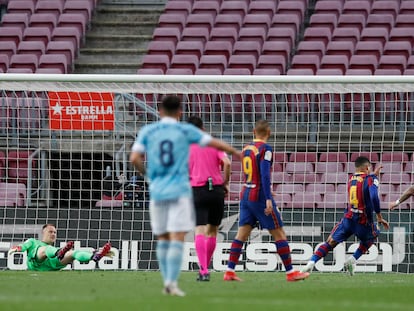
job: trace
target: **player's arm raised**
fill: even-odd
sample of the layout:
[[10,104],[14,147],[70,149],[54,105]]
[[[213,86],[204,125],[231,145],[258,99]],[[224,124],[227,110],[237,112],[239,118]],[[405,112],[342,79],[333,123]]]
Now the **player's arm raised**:
[[399,204],[405,201],[410,197],[414,195],[414,186],[412,186],[403,192],[404,193],[400,196],[401,197],[394,202],[392,202],[389,204],[389,208],[392,210],[396,208]]
[[231,146],[225,142],[221,140],[214,138],[212,138],[207,145],[214,148],[221,150],[233,155],[234,156],[239,159],[243,158],[242,157],[241,152]]

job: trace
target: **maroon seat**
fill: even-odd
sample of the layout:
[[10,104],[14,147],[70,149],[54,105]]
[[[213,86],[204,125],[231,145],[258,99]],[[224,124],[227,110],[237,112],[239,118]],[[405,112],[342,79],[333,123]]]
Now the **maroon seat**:
[[227,67],[227,59],[225,55],[203,55],[200,60],[199,67],[201,69],[219,69],[222,73]]
[[2,72],[3,73],[7,72],[8,66],[9,68],[10,61],[10,57],[8,55],[4,54],[0,54],[0,69]]
[[236,55],[254,55],[256,59],[258,58],[261,53],[262,47],[262,46],[259,42],[255,41],[236,41],[234,45],[233,50],[233,54]]
[[358,2],[356,1],[345,1],[343,7],[342,14],[363,14],[366,19],[370,13],[371,9],[371,1],[369,0],[358,0]]
[[230,42],[226,41],[208,41],[205,46],[204,54],[207,55],[224,55],[228,61],[229,58],[232,53],[232,45]]
[[414,3],[411,1],[402,1],[400,5],[400,7],[399,14],[408,15],[413,15],[414,13]]
[[279,27],[286,28],[291,28],[292,30],[295,34],[299,32],[301,26],[301,22],[299,17],[295,14],[275,14],[272,19],[271,26],[273,28],[281,28]]
[[276,184],[275,190],[277,194],[281,194],[286,193],[292,194],[300,192],[302,192],[305,190],[305,186],[302,184]]
[[66,58],[67,63],[68,67],[67,72],[72,72],[74,68],[73,67],[74,61],[76,56],[76,52],[75,47],[71,41],[50,41],[46,47],[46,54],[60,54],[65,56]]
[[341,1],[321,0],[320,0],[315,3],[314,14],[334,14],[338,19],[340,15],[341,15],[343,7],[343,2]]
[[405,75],[414,75],[414,69],[406,68],[403,73]]
[[1,23],[2,27],[18,27],[22,29],[22,31],[28,26],[29,22],[29,18],[27,13],[8,13],[4,14],[1,20]]
[[277,27],[271,27],[268,32],[266,41],[285,41],[288,43],[290,47],[294,47],[293,46],[296,40],[296,34],[293,29],[289,28]]
[[220,8],[220,3],[216,1],[210,1],[206,0],[208,1],[195,1],[193,4],[191,13],[194,14],[207,14],[214,18],[219,12]]
[[193,69],[189,68],[168,68],[165,74],[168,75],[193,75],[194,73]]
[[394,27],[395,19],[393,15],[389,14],[370,14],[367,19],[366,26],[367,27],[382,27],[386,28],[388,32]]
[[368,55],[375,56],[378,61],[383,52],[383,46],[381,42],[377,41],[361,41],[356,44],[354,55]]
[[[238,33],[234,28],[230,27],[215,27],[211,29],[210,37],[210,41],[229,41],[232,45],[237,41],[238,35]],[[228,2],[232,2],[234,1],[230,1]]]
[[309,162],[290,162],[286,163],[284,171],[291,174],[298,173],[313,173],[314,171],[314,167],[313,163]]
[[344,152],[322,152],[319,156],[319,162],[338,162],[343,163],[348,162],[348,157],[346,153]]
[[[86,20],[91,20],[92,16],[92,13],[93,9],[88,1],[78,0],[66,0],[64,4],[63,11],[61,12],[66,13],[73,13],[82,14],[88,19]],[[53,0],[52,0],[50,1],[55,1]]]
[[271,19],[269,15],[267,14],[246,14],[243,20],[243,27],[248,27],[261,28],[265,30],[266,33],[271,24]]
[[145,55],[143,58],[142,64],[141,68],[145,69],[149,68],[153,69],[156,68],[161,69],[164,74],[169,67],[170,65],[170,60],[167,55]]
[[320,59],[325,53],[325,45],[323,41],[300,41],[298,45],[296,54],[301,55],[317,55]]
[[[394,26],[399,28],[400,27],[404,27],[413,28],[414,26],[414,22],[413,18],[411,14],[399,14],[401,15],[397,15]],[[413,7],[413,16],[414,14],[414,5]],[[404,1],[404,3],[407,2],[409,1]]]
[[81,35],[76,27],[57,27],[53,30],[52,35],[52,41],[70,41],[75,47],[75,51],[79,51],[78,50],[81,46]]
[[0,42],[7,41],[13,41],[16,45],[17,46],[22,39],[23,37],[23,32],[21,28],[19,27],[1,27],[0,38]]
[[301,22],[303,20],[306,7],[305,8],[305,3],[301,1],[280,1],[278,4],[276,11],[276,14],[294,14],[298,16]]
[[35,13],[30,16],[29,25],[31,27],[45,27],[49,28],[50,32],[57,26],[57,17],[55,14],[51,13]]
[[253,55],[233,55],[235,54],[231,55],[228,64],[227,68],[241,68],[248,69],[251,75],[253,71],[256,67],[257,60],[255,56]]
[[289,68],[286,73],[286,75],[315,75],[316,73],[313,69],[307,68]]
[[204,52],[204,46],[203,42],[197,41],[181,41],[177,43],[175,54],[179,54],[194,55],[199,59]]
[[170,41],[151,41],[148,46],[147,51],[148,54],[163,54],[168,56],[170,60],[175,53],[175,49],[176,49],[174,42]]
[[315,152],[303,152],[299,151],[297,152],[293,152],[289,154],[289,159],[288,157],[289,162],[313,162],[313,163],[317,162],[318,158],[318,154]]
[[35,11],[35,7],[36,1],[34,0],[27,0],[25,1],[9,1],[8,5],[7,6],[7,12],[10,13],[25,13],[29,15],[33,14]]
[[286,61],[290,58],[291,49],[289,44],[288,43],[288,42],[283,41],[277,42],[279,41],[265,41],[262,47],[262,55],[281,55],[285,57]]
[[32,54],[16,54],[11,57],[9,67],[12,68],[26,68],[30,69],[32,73],[35,72],[36,69],[38,65],[38,59],[36,55]]
[[[8,177],[10,182],[27,184],[27,178],[31,172],[35,176],[35,171],[29,172],[28,168],[29,164],[29,158],[32,153],[31,151],[15,150],[10,150],[7,155],[8,169]],[[37,161],[33,159],[31,165],[34,170],[37,166]]]
[[353,55],[355,48],[355,46],[352,41],[348,42],[349,41],[332,41],[327,44],[325,55],[345,55],[349,58]]
[[257,27],[248,27],[244,28],[242,27],[239,32],[239,36],[238,40],[241,41],[255,41],[262,45],[266,39],[266,36],[267,32],[263,28]]
[[354,162],[359,156],[363,156],[366,157],[371,161],[369,162],[375,163],[379,162],[379,157],[378,153],[374,152],[352,152],[350,156],[350,162]]
[[344,27],[342,28],[337,28],[333,31],[332,36],[332,41],[343,41],[352,42],[354,45],[359,41],[360,37],[360,33],[357,27]]
[[199,27],[185,27],[182,33],[181,40],[184,41],[200,41],[204,43],[208,41],[209,39],[209,31],[207,28]]
[[[325,193],[331,193],[336,191],[335,186],[335,184],[325,184],[315,183],[311,183],[306,185],[304,190],[301,191],[312,192],[316,192],[316,193],[325,195]],[[335,165],[337,163],[321,163],[324,164],[333,164]],[[332,167],[333,170],[336,167]]]
[[331,39],[332,34],[331,33],[330,29],[325,27],[310,27],[305,30],[304,37],[304,41],[318,41],[323,42],[325,46],[326,46]]
[[63,74],[61,70],[58,68],[37,68],[35,72],[37,74]]
[[262,1],[250,1],[248,8],[248,13],[251,14],[266,14],[271,18],[275,15],[276,9],[277,1],[269,0],[264,0]]
[[318,205],[318,207],[326,209],[332,208],[337,209],[345,209],[347,205],[347,199],[346,194],[338,193],[329,193],[329,192],[324,195],[324,199],[323,203]]
[[153,40],[156,41],[170,41],[174,43],[175,46],[179,40],[180,42],[181,37],[181,33],[179,29],[173,28],[165,28],[159,27],[154,30],[153,36]]
[[248,10],[248,6],[247,2],[243,1],[233,1],[229,0],[231,1],[224,1],[221,3],[220,10],[220,14],[239,14],[242,18],[246,15]]
[[87,25],[88,25],[88,21],[85,17],[85,16],[81,14],[71,13],[63,13],[59,15],[59,16],[57,24],[58,27],[76,27],[80,33],[83,37],[86,33]]
[[160,75],[164,74],[164,71],[162,69],[158,68],[140,68],[137,70],[137,74],[145,74],[156,75]]
[[1,41],[0,46],[0,55],[6,55],[10,58],[13,54],[15,54],[17,50],[17,46],[15,42],[13,41]]
[[382,55],[379,61],[377,69],[398,70],[400,75],[402,74],[406,66],[407,60],[407,58],[403,55]]
[[189,54],[185,55],[175,54],[172,59],[171,61],[170,68],[174,68],[174,69],[178,68],[182,68],[191,69],[193,75],[198,66],[199,66],[199,59],[197,55],[193,55]]
[[286,71],[286,60],[284,56],[282,55],[261,55],[258,60],[257,63],[257,68],[262,69],[276,69],[281,73],[279,74],[284,74]]
[[411,183],[411,179],[409,174],[408,173],[396,172],[394,173],[386,173],[382,174],[381,179],[381,183],[384,184],[409,184]]
[[35,11],[37,13],[51,13],[55,15],[56,17],[60,15],[63,11],[63,5],[64,1],[58,0],[42,0],[36,2]]
[[338,68],[319,68],[316,72],[315,74],[318,75],[327,75],[332,76],[343,75],[345,74],[342,69]]
[[42,42],[46,46],[51,39],[51,33],[49,28],[47,27],[26,27],[23,33],[23,40],[26,41],[38,41]]
[[17,53],[20,54],[31,54],[36,55],[38,59],[42,54],[45,54],[46,50],[44,43],[41,41],[24,41],[20,42],[17,48]]
[[381,161],[384,162],[395,162],[404,163],[410,161],[409,156],[406,152],[400,151],[385,151],[381,153]]
[[374,14],[382,15],[386,15],[390,14],[394,19],[396,17],[400,9],[400,5],[399,2],[395,1],[383,0],[379,0],[377,1],[373,1],[371,9],[371,15]]
[[186,27],[192,27],[205,28],[209,30],[210,32],[214,25],[214,18],[212,15],[208,14],[191,14],[187,16],[186,25]]
[[292,58],[290,70],[291,69],[308,69],[312,70],[313,74],[315,74],[320,65],[320,60],[318,56],[316,55],[296,55]]
[[190,2],[186,1],[169,1],[165,3],[164,14],[168,13],[181,14],[185,16],[186,16],[190,13],[192,9],[192,5]]
[[276,75],[281,75],[281,73],[278,69],[274,68],[257,68],[253,71],[253,75],[267,75],[271,76]]
[[40,57],[39,62],[39,68],[56,68],[60,70],[64,74],[68,73],[68,66],[66,56],[62,54],[45,54]]
[[364,15],[362,14],[344,14],[339,17],[338,22],[338,27],[349,27],[351,28],[356,27],[361,32],[364,27],[365,27],[366,23],[366,19]]
[[371,69],[364,68],[362,69],[348,68],[345,73],[345,75],[373,75],[373,73]]
[[233,28],[238,32],[242,25],[242,23],[243,17],[238,14],[220,14],[216,16],[214,27],[218,28],[219,27],[226,27]]
[[363,41],[377,41],[381,42],[384,47],[385,44],[388,40],[388,35],[389,35],[388,31],[386,27],[371,27],[369,28],[364,28],[361,33],[360,40]]
[[247,68],[226,68],[223,73],[223,75],[250,75],[253,73]]
[[329,28],[332,32],[336,27],[338,23],[337,15],[333,14],[322,14],[316,13],[311,16],[310,21],[310,26],[313,27],[324,27]]
[[218,68],[198,68],[195,73],[195,75],[222,75],[223,73],[223,71]]
[[412,28],[405,27],[402,27],[398,28],[393,28],[390,33],[389,36],[389,41],[406,41],[410,42],[410,44],[414,46],[414,33]]

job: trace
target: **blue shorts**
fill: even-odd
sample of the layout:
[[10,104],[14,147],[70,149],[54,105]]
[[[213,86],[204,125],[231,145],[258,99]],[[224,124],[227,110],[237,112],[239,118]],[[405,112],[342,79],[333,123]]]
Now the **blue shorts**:
[[257,226],[257,222],[259,222],[261,228],[270,230],[278,228],[283,227],[283,223],[280,212],[277,207],[276,203],[272,199],[273,205],[273,212],[267,216],[263,213],[266,207],[266,202],[254,202],[242,200],[240,204],[239,227],[247,224],[253,227]]
[[337,242],[340,243],[348,239],[352,235],[354,235],[362,242],[374,241],[378,236],[380,232],[375,223],[364,225],[360,224],[352,220],[347,218],[343,218],[333,229],[331,233],[332,239]]

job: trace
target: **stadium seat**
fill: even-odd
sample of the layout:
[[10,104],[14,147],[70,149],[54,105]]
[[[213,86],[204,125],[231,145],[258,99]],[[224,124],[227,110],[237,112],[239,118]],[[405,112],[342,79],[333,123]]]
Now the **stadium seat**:
[[291,29],[295,34],[299,32],[301,25],[300,18],[295,14],[275,14],[272,19],[271,23],[271,27],[274,28],[279,28],[277,27],[286,28],[291,28]]
[[370,0],[359,0],[357,1],[345,1],[343,7],[342,14],[363,14],[366,19],[370,13],[371,9],[371,4]]
[[208,41],[205,46],[204,54],[207,55],[224,55],[226,58],[228,60],[232,54],[232,45],[230,42],[226,41]]
[[313,69],[307,68],[302,69],[300,68],[289,68],[286,73],[286,75],[315,75],[316,73]]
[[193,55],[197,56],[198,60],[203,54],[204,50],[204,46],[203,42],[197,41],[181,41],[177,43],[175,54],[184,55]]
[[378,153],[374,152],[352,152],[350,156],[350,161],[353,162],[360,156],[363,156],[368,158],[372,163],[376,163],[379,162],[379,157]]
[[354,27],[358,28],[358,29],[360,33],[365,26],[366,24],[366,19],[364,15],[362,14],[344,14],[339,17],[338,22],[338,27],[345,27],[354,28]]
[[224,1],[221,3],[220,10],[220,14],[239,14],[243,19],[245,15],[246,15],[248,10],[248,6],[247,2],[243,1],[233,1],[229,0],[231,1]]
[[185,26],[186,22],[186,16],[182,14],[172,13],[165,13],[160,15],[158,22],[158,27],[163,27],[163,28],[167,27],[176,28],[182,31]]
[[313,163],[309,162],[288,162],[287,164],[286,162],[285,168],[284,170],[288,173],[292,174],[299,173],[314,173],[314,167]]
[[345,71],[345,75],[373,75],[373,74],[372,70],[368,69],[358,69],[348,68],[346,72]]
[[331,40],[334,41],[343,41],[352,42],[353,45],[356,45],[360,38],[360,33],[357,27],[344,27],[342,28],[337,28],[333,31]]
[[343,7],[343,2],[341,1],[321,0],[320,0],[315,3],[314,12],[314,14],[334,14],[338,19],[340,15],[341,15]]
[[400,5],[399,2],[395,1],[385,0],[380,0],[376,1],[373,1],[371,8],[370,16],[371,15],[390,15],[395,19],[400,9]]
[[385,151],[381,153],[381,162],[395,162],[404,163],[409,161],[410,160],[408,155],[406,152],[400,151]]
[[[304,191],[309,192],[313,192],[324,195],[327,193],[333,193],[336,191],[335,186],[335,184],[329,184],[313,183],[309,183],[311,184],[306,184],[305,187]],[[328,163],[331,164],[336,164],[334,163]]]
[[305,10],[306,10],[305,3],[301,1],[280,1],[277,6],[276,10],[276,14],[293,14],[297,15],[301,22],[303,21]]
[[313,74],[315,74],[320,65],[320,60],[318,56],[316,55],[296,55],[292,58],[290,70],[291,69],[308,69],[312,70]]
[[263,45],[264,41],[266,40],[266,36],[267,32],[266,30],[260,27],[242,27],[239,32],[238,39],[238,41],[255,41]]
[[388,40],[388,35],[389,35],[388,31],[386,27],[372,27],[370,28],[364,28],[361,33],[360,40],[363,41],[377,41],[382,43],[382,46],[386,45],[385,44]]
[[122,208],[123,206],[123,201],[121,200],[115,200],[110,199],[106,200],[100,200],[96,202],[95,207],[96,208]]
[[185,27],[183,31],[181,37],[181,41],[198,41],[203,42],[204,45],[209,39],[209,31],[207,28],[201,27]]
[[238,14],[220,14],[216,16],[214,27],[218,28],[222,27],[233,28],[238,32],[242,25],[242,23],[243,17]]
[[38,65],[38,59],[36,55],[32,54],[16,54],[11,57],[10,61],[9,68],[26,68],[30,69],[32,73],[35,72],[36,69]]
[[414,75],[414,69],[412,69],[406,68],[403,73],[403,75]]
[[[72,0],[68,1],[68,0],[64,2],[63,13],[73,13],[82,14],[86,17],[88,21],[92,19],[92,15],[93,9],[88,1],[78,0]],[[50,1],[54,2],[54,0]]]
[[212,15],[208,14],[191,14],[187,16],[186,25],[185,27],[189,27],[206,28],[210,32],[214,25],[214,18]]
[[36,176],[37,160],[33,159],[31,164],[33,171],[29,172],[29,158],[32,153],[31,151],[15,150],[10,150],[7,154],[7,168],[8,166],[7,174],[9,182],[18,183],[22,183],[27,185],[27,179],[30,173]]
[[247,13],[250,14],[266,14],[271,18],[275,15],[277,3],[277,1],[269,0],[264,0],[262,1],[250,1],[249,6],[248,4],[248,9]]
[[319,162],[315,163],[315,168],[314,168],[316,173],[320,173],[339,172],[344,172],[344,164],[339,162]]
[[248,14],[244,16],[243,23],[243,27],[248,28],[252,27],[255,28],[262,28],[267,34],[267,31],[271,24],[271,17],[267,14]]
[[152,75],[160,75],[164,74],[164,71],[160,68],[140,68],[137,70],[137,74],[142,74],[147,75],[145,74]]
[[25,1],[9,1],[8,5],[7,6],[7,12],[10,13],[25,13],[29,15],[33,14],[35,11],[35,7],[36,1],[34,0],[27,0]]
[[44,43],[40,41],[24,41],[20,42],[17,48],[17,53],[20,54],[31,54],[36,55],[38,59],[42,54],[45,54],[46,50]]
[[327,75],[334,76],[339,75],[344,75],[344,72],[339,68],[320,68],[316,71],[315,75]]
[[289,45],[291,49],[296,41],[296,34],[293,29],[292,29],[288,27],[271,27],[268,32],[267,35],[266,41],[277,41],[281,42],[282,41],[286,41]]
[[170,60],[167,55],[145,55],[143,59],[141,68],[145,69],[149,68],[153,69],[158,68],[156,69],[161,69],[164,74],[169,67],[170,65]]
[[50,33],[57,25],[57,17],[55,14],[51,13],[35,13],[30,16],[29,23],[29,27],[45,27],[49,28]]
[[19,27],[9,27],[3,26],[2,28],[1,26],[0,38],[0,42],[7,41],[13,41],[16,45],[17,46],[22,39],[23,37],[23,32],[21,28]]
[[302,184],[276,184],[274,188],[275,192],[276,190],[276,195],[281,194],[287,193],[292,194],[300,192],[302,192],[305,190],[305,186]]
[[371,74],[372,75],[377,67],[378,63],[377,59],[369,55],[353,55],[350,60],[349,65],[349,69],[362,69],[369,70]]
[[233,55],[235,54],[231,55],[228,64],[227,68],[244,68],[249,70],[249,71],[251,75],[253,71],[256,67],[257,61],[254,55]]
[[25,184],[21,183],[4,182],[0,182],[0,205],[2,206],[21,207],[25,206],[26,198],[27,194],[26,193],[26,188]]
[[[400,28],[401,27],[413,28],[414,26],[414,21],[411,14],[399,14],[401,15],[397,15],[395,22],[394,27]],[[413,7],[413,15],[414,13],[414,5]],[[409,1],[404,1],[404,3],[407,2]]]
[[193,4],[191,13],[194,14],[207,14],[214,18],[216,17],[220,10],[220,3],[216,1],[210,1],[206,0],[208,1],[195,1]]
[[175,54],[172,59],[169,68],[175,69],[179,68],[183,69],[183,68],[192,70],[192,75],[198,67],[199,65],[199,58],[197,55],[185,54],[187,55],[179,54]]
[[[210,41],[227,41],[233,46],[238,37],[238,32],[232,27],[215,27],[211,30],[210,37]],[[232,2],[234,1],[229,1]]]
[[322,152],[319,156],[319,162],[338,162],[343,163],[348,162],[348,157],[346,153],[344,152]]
[[326,47],[323,41],[300,41],[298,45],[296,50],[296,54],[299,55],[317,55],[320,60],[325,53],[325,49]]
[[238,41],[234,43],[233,51],[233,55],[253,55],[257,60],[260,54],[261,54],[262,46],[259,42],[255,41]]
[[49,28],[47,27],[26,27],[23,33],[23,40],[26,41],[41,41],[46,46],[51,39],[51,32]]
[[322,27],[329,28],[331,32],[336,28],[338,21],[337,16],[334,14],[321,14],[317,13],[310,16],[310,27]]
[[270,76],[275,75],[281,75],[281,73],[278,69],[274,68],[257,68],[253,71],[253,75],[268,75]]
[[252,72],[247,68],[226,68],[223,73],[223,75],[252,75]]
[[[57,18],[63,11],[63,5],[64,1],[56,0],[42,0],[36,2],[35,11],[35,13],[49,13],[54,14]],[[73,1],[69,1],[67,2],[71,2]]]
[[[348,181],[349,177],[348,171],[347,173],[345,168],[344,166],[344,171],[332,172],[328,172],[320,174],[319,173],[320,179],[320,183],[325,184],[336,184],[345,183]],[[351,171],[351,173],[355,171],[354,167]]]
[[284,74],[286,71],[286,58],[282,55],[261,55],[258,60],[257,63],[257,68],[262,69],[276,69],[281,73],[279,74]]
[[29,22],[28,14],[26,13],[7,13],[2,16],[1,22],[1,26],[4,27],[17,27],[21,28],[22,31],[28,26]]
[[342,210],[346,208],[347,206],[347,197],[346,193],[332,193],[328,192],[324,194],[323,203],[319,204],[318,207],[326,209],[332,208],[336,209],[340,209]]
[[45,54],[40,56],[39,61],[39,68],[56,68],[58,69],[64,74],[68,73],[68,69],[70,66],[68,67],[67,60],[66,56],[62,54]]
[[383,168],[381,169],[381,173],[384,174],[397,174],[404,171],[404,164],[401,162],[384,162],[383,164],[382,162]]
[[316,152],[291,152],[289,156],[289,162],[309,162],[316,163],[318,160],[318,156]]
[[179,40],[180,42],[181,37],[181,33],[179,29],[173,28],[165,28],[159,27],[154,30],[153,36],[153,40],[156,41],[170,41],[174,43],[175,46]]
[[10,62],[10,59],[8,55],[4,54],[0,54],[0,69],[2,72],[3,73],[7,72],[7,70],[9,66]]
[[399,12],[399,14],[408,15],[414,15],[414,3],[411,1],[401,1]]
[[0,55],[5,55],[9,58],[14,54],[15,54],[17,50],[17,46],[15,42],[13,41],[1,41],[0,46]]
[[400,41],[398,42],[404,41],[408,41],[413,47],[414,45],[414,36],[413,29],[411,28],[406,27],[402,27],[396,28],[395,26],[390,32],[389,37],[389,41]]
[[377,41],[361,41],[356,44],[354,55],[368,55],[375,56],[378,62],[383,52],[383,45],[381,42]]
[[67,72],[72,72],[74,68],[73,69],[74,62],[76,55],[75,47],[72,42],[68,41],[67,42],[63,41],[53,41],[49,42],[46,48],[46,54],[60,54],[65,56],[68,67]]
[[331,33],[330,29],[325,27],[310,27],[305,30],[304,35],[304,41],[316,41],[323,42],[325,46],[328,44],[331,39],[332,34]]
[[346,55],[349,59],[353,54],[355,49],[355,45],[351,42],[345,41],[330,41],[327,46],[325,54],[328,55]]
[[303,192],[299,192],[292,195],[292,203],[291,203],[293,208],[315,208],[319,207],[322,203],[322,198],[321,194],[317,193]]
[[169,13],[180,14],[186,17],[187,15],[191,13],[192,8],[192,4],[190,2],[186,1],[167,1],[164,8],[164,14]]
[[390,69],[397,70],[401,73],[398,74],[401,75],[406,67],[407,59],[404,55],[382,55],[379,61],[377,69]]
[[411,182],[410,174],[401,172],[397,172],[393,173],[387,173],[381,174],[381,178],[380,179],[382,184],[410,184]]
[[265,41],[262,47],[262,55],[283,55],[287,63],[287,60],[291,58],[290,57],[291,52],[291,48],[288,42],[282,41],[281,42],[275,41]]
[[218,69],[223,73],[224,71],[227,67],[227,59],[225,55],[203,55],[200,60],[199,67],[199,68]]
[[88,23],[88,21],[85,17],[85,16],[81,14],[71,13],[63,13],[59,15],[57,23],[57,27],[76,27],[81,35],[81,37],[85,35]]
[[389,14],[370,14],[367,19],[366,26],[367,27],[381,27],[386,28],[388,32],[394,27],[394,23],[395,23],[393,15]]
[[147,50],[147,54],[161,54],[169,56],[170,61],[175,52],[176,47],[173,41],[150,41]]
[[37,74],[63,74],[63,72],[58,68],[37,68],[35,72]]
[[165,74],[168,75],[193,75],[195,71],[194,71],[190,68],[168,68]]

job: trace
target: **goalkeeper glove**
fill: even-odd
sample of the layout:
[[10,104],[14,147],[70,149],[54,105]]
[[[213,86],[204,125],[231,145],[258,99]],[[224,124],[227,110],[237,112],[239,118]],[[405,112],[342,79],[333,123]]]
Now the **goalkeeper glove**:
[[8,252],[8,254],[9,256],[14,253],[17,252],[21,252],[22,248],[21,246],[13,246]]

